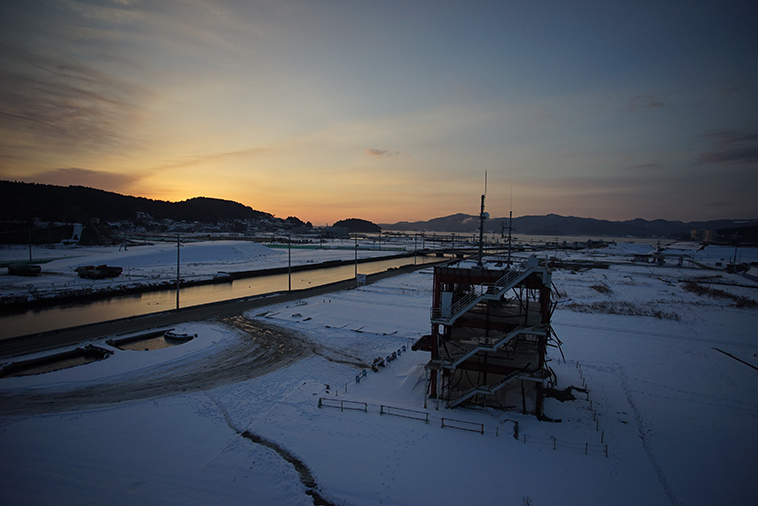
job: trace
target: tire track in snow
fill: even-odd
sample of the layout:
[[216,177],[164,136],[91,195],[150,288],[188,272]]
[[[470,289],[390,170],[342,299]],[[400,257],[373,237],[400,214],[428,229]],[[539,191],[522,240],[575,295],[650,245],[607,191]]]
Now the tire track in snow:
[[218,320],[221,324],[238,329],[240,337],[235,343],[220,349],[216,353],[164,364],[139,372],[125,379],[121,376],[105,379],[95,384],[82,381],[65,386],[55,386],[34,390],[0,391],[0,415],[34,414],[72,410],[95,405],[108,404],[201,391],[232,383],[243,381],[266,374],[300,359],[312,353],[312,345],[302,336],[296,332],[262,322],[247,320],[239,315]]

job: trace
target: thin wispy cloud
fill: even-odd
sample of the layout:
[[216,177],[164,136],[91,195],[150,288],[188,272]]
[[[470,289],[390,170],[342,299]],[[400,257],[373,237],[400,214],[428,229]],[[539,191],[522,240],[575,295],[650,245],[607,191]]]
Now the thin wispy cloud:
[[705,133],[701,137],[716,144],[711,150],[701,153],[698,158],[699,162],[704,163],[716,163],[741,164],[758,162],[758,134],[750,132],[740,132],[732,130],[727,130]]
[[60,168],[39,173],[24,179],[27,182],[33,182],[65,186],[83,186],[119,192],[127,192],[133,190],[136,184],[143,179],[144,175],[136,173],[115,173],[71,167],[72,168]]
[[365,150],[365,153],[370,156],[375,157],[384,158],[388,158],[402,155],[401,151],[397,151],[382,149],[369,148]]
[[189,155],[173,160],[168,163],[152,169],[153,170],[164,170],[211,164],[223,164],[235,159],[254,159],[262,157],[269,157],[281,152],[286,149],[286,143],[279,145],[274,145],[255,147],[232,151],[205,153],[194,155]]
[[632,97],[629,101],[627,106],[629,110],[636,111],[650,109],[660,109],[665,107],[664,102],[660,99],[658,95],[647,94],[645,95],[639,95]]
[[88,146],[98,149],[123,143],[125,139],[125,128],[135,113],[135,99],[142,92],[138,87],[88,66],[72,61],[61,61],[27,50],[0,43],[0,114],[3,118],[6,142],[10,136],[37,149],[61,149]]
[[630,170],[635,171],[651,171],[656,170],[661,168],[661,167],[659,163],[647,163],[643,164],[639,164],[629,167]]

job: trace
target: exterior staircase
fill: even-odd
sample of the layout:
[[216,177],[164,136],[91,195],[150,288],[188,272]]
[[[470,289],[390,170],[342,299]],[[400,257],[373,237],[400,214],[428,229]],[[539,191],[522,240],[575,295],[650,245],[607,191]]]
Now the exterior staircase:
[[503,387],[519,378],[523,374],[522,371],[514,371],[492,385],[482,385],[474,387],[461,393],[456,396],[449,399],[447,405],[448,408],[454,408],[467,400],[477,394],[493,394]]
[[450,308],[432,307],[430,312],[432,324],[452,325],[455,321],[482,300],[499,300],[504,294],[537,270],[542,270],[536,257],[532,256],[509,271],[494,283],[488,283],[477,285],[469,292],[453,303]]
[[544,371],[536,371],[532,373],[528,373],[520,370],[517,370],[510,373],[495,383],[488,385],[480,385],[452,396],[448,399],[447,408],[454,408],[466,401],[477,394],[491,395],[516,380],[521,379],[533,381],[542,381],[545,375]]
[[549,328],[545,325],[539,325],[530,327],[520,326],[509,332],[502,335],[495,342],[476,342],[468,344],[458,350],[453,354],[444,359],[434,360],[438,363],[431,365],[438,369],[454,369],[466,360],[481,351],[488,352],[495,352],[500,348],[512,340],[520,335],[526,334],[531,335],[546,335]]

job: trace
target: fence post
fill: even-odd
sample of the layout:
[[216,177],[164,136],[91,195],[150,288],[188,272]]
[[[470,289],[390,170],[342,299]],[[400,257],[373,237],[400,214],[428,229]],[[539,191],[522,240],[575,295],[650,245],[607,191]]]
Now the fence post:
[[585,443],[585,455],[588,455],[588,443]]
[[555,452],[556,449],[556,441],[557,441],[555,437],[553,437],[554,443],[553,448]]
[[606,443],[605,448],[605,453],[607,459],[608,456],[608,446]]
[[318,403],[318,408],[322,408],[322,398],[319,398]]

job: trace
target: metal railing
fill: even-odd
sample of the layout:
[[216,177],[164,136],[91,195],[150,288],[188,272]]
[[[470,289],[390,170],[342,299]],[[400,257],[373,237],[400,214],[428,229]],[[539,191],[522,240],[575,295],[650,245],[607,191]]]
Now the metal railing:
[[395,407],[387,405],[380,405],[380,415],[386,414],[391,415],[425,421],[427,423],[429,423],[429,413],[424,411],[412,410],[413,409]]
[[513,287],[519,282],[530,274],[534,269],[539,267],[536,258],[531,257],[509,271],[495,282],[477,285],[469,292],[452,304],[448,311],[443,311],[442,307],[432,307],[430,311],[430,315],[432,323],[437,323],[449,325],[474,306],[482,299],[487,298],[496,299],[502,296],[502,294]]
[[448,401],[447,408],[454,408],[474,395],[479,393],[487,395],[495,393],[501,388],[513,381],[523,374],[522,371],[514,371],[509,374],[494,384],[487,386],[477,386],[464,392],[457,397]]
[[484,424],[476,422],[465,421],[448,418],[441,418],[441,428],[447,427],[474,432],[478,432],[484,436]]
[[450,369],[455,368],[464,361],[480,351],[489,351],[494,352],[518,336],[523,334],[540,335],[546,335],[548,326],[544,325],[530,327],[520,326],[510,332],[503,335],[501,339],[492,343],[481,343],[473,344],[467,347],[459,353],[451,356],[446,360],[442,360],[442,366]]
[[319,408],[327,407],[331,407],[338,408],[342,411],[346,409],[351,410],[355,410],[367,412],[368,411],[368,407],[367,403],[363,402],[354,401],[346,400],[339,400],[327,398],[319,398],[318,403]]

